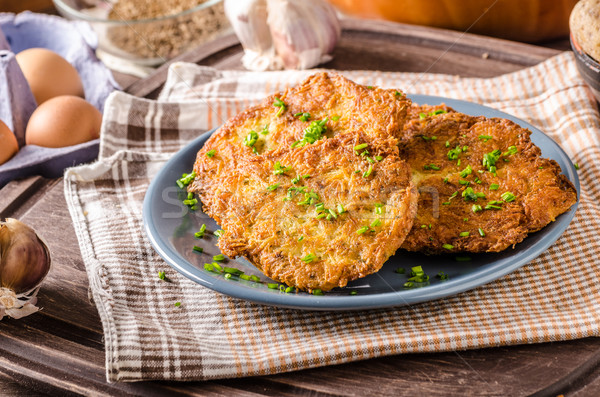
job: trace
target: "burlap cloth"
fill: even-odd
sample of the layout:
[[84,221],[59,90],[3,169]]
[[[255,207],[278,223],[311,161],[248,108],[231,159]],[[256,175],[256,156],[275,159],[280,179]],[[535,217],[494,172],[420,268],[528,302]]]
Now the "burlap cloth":
[[[168,158],[195,137],[269,94],[303,80],[312,71],[255,73],[217,70],[182,63],[173,65],[158,102],[114,92],[106,103],[99,162],[70,169],[65,175],[65,194],[88,274],[92,296],[100,314],[105,336],[107,377],[109,381],[166,380],[196,380],[268,374],[407,352],[433,352],[572,339],[599,335],[600,301],[600,183],[600,119],[596,102],[578,74],[572,53],[564,53],[529,69],[491,79],[461,78],[446,75],[352,71],[342,73],[359,83],[399,88],[408,92],[443,96],[481,103],[516,116],[537,126],[561,145],[574,162],[580,163],[581,192],[579,208],[573,222],[561,238],[537,259],[501,279],[453,297],[407,307],[364,311],[318,312],[275,308],[230,298],[194,283],[170,268],[153,249],[142,228],[142,202],[150,181]],[[172,282],[164,282],[156,274],[162,270]]]

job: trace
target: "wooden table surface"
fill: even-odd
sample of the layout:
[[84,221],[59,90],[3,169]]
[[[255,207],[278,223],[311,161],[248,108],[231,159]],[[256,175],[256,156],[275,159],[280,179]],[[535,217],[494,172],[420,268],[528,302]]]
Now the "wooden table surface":
[[[106,383],[105,376],[103,334],[96,308],[88,297],[88,281],[64,197],[62,181],[34,177],[9,183],[0,192],[0,218],[15,217],[34,227],[47,241],[53,257],[53,266],[39,293],[40,312],[20,320],[5,319],[0,322],[0,396],[55,395],[123,395],[158,396],[183,394],[188,395],[268,395],[353,396],[376,395],[410,396],[423,395],[441,396],[466,395],[501,396],[544,395],[595,396],[600,394],[600,338],[591,338],[560,342],[430,354],[411,354],[392,356],[334,366],[268,376],[200,382],[168,382]],[[509,72],[536,64],[559,52],[553,49],[434,29],[379,22],[349,20],[344,22],[343,36],[336,50],[334,61],[322,66],[338,69],[365,69],[441,73],[487,77]],[[235,37],[229,36],[183,55],[180,59],[220,68],[240,69],[241,48]],[[128,92],[145,97],[155,97],[166,77],[165,66],[144,81],[116,74]]]

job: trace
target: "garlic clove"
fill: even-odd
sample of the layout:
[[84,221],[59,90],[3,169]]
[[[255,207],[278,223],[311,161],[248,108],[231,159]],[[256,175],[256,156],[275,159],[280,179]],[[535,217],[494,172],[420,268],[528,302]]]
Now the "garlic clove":
[[248,69],[256,71],[287,69],[306,69],[330,60],[332,52],[341,34],[341,29],[334,6],[323,0],[225,0],[225,12],[244,48],[243,65]]
[[341,34],[341,28],[334,8],[329,4],[321,0],[294,1],[290,0],[267,0],[268,20],[274,46],[286,69],[307,69],[332,59],[330,54],[333,50]]
[[0,222],[0,286],[11,290],[18,295],[25,293],[37,287],[46,276],[50,268],[51,263],[49,250],[46,245],[37,235],[33,229],[21,222],[15,219],[7,218],[5,222]]
[[243,65],[248,69],[258,71],[281,69],[282,65],[276,54],[272,43],[270,30],[267,21],[267,5],[266,0],[225,0],[224,5],[225,13],[232,26],[244,49],[244,55],[242,59]]

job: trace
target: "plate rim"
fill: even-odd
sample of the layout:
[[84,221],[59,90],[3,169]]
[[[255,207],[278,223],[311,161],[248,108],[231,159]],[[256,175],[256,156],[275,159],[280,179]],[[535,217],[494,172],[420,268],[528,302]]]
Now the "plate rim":
[[[292,294],[276,294],[269,292],[261,294],[259,289],[243,288],[236,288],[237,284],[226,280],[213,277],[206,273],[206,278],[201,270],[188,261],[175,250],[159,238],[154,221],[151,217],[151,205],[161,177],[176,163],[179,157],[185,157],[188,151],[196,152],[218,127],[206,132],[183,147],[166,162],[152,180],[145,195],[142,210],[143,226],[151,244],[158,254],[174,269],[189,279],[205,287],[227,296],[265,305],[296,309],[328,311],[375,309],[404,306],[446,298],[485,285],[506,275],[528,263],[543,253],[562,236],[572,222],[579,204],[580,194],[580,184],[578,175],[571,160],[559,144],[539,129],[524,120],[490,107],[473,102],[445,97],[420,94],[406,94],[415,103],[433,105],[443,103],[466,114],[506,118],[531,131],[533,140],[534,136],[545,140],[545,144],[550,144],[565,164],[571,164],[571,167],[561,168],[562,173],[574,184],[577,194],[577,201],[568,211],[560,215],[563,226],[550,237],[544,238],[533,247],[528,249],[515,260],[512,255],[501,259],[491,266],[484,266],[453,280],[420,288],[379,293],[367,295],[340,296],[326,295],[318,296],[306,293]],[[478,112],[464,111],[463,107],[474,107]]]

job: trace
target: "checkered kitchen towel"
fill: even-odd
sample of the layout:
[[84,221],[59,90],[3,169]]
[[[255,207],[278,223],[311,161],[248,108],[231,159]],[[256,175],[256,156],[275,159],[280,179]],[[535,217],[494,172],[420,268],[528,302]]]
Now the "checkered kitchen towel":
[[[99,311],[105,333],[107,377],[109,381],[134,381],[148,379],[195,380],[268,374],[399,353],[442,351],[571,339],[600,335],[600,240],[596,237],[600,228],[600,120],[596,103],[578,74],[572,54],[566,52],[529,69],[491,79],[459,78],[447,75],[343,71],[343,75],[363,84],[400,88],[410,92],[458,98],[488,105],[529,121],[561,144],[573,161],[581,164],[582,191],[577,216],[562,237],[537,259],[497,281],[448,298],[409,307],[380,310],[340,312],[315,312],[268,307],[228,297],[193,283],[170,268],[152,248],[142,228],[142,201],[151,179],[170,156],[196,136],[223,123],[226,119],[271,93],[301,81],[312,71],[264,72],[221,71],[182,63],[173,65],[160,101],[149,101],[114,92],[106,104],[99,162],[70,169],[65,176],[65,193],[89,277],[93,299]],[[158,279],[157,272],[164,271],[171,283]]]

